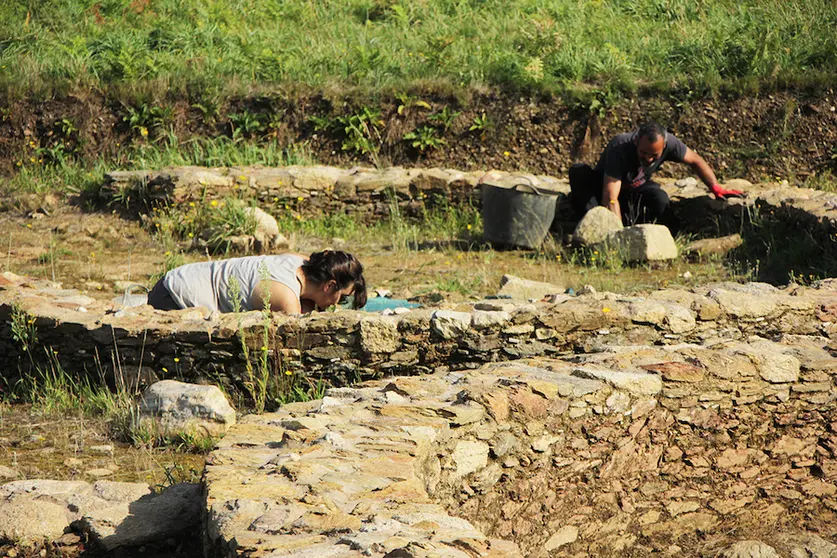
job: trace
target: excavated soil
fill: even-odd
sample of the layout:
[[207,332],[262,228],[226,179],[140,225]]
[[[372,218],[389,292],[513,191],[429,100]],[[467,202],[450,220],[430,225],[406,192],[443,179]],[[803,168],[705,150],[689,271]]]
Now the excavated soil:
[[[811,92],[789,91],[738,98],[692,98],[685,93],[628,99],[591,111],[588,103],[550,98],[532,98],[494,92],[472,92],[456,97],[430,93],[420,98],[432,107],[431,111],[418,105],[404,106],[393,98],[363,101],[329,98],[316,94],[285,97],[280,94],[233,100],[220,108],[220,115],[249,111],[254,117],[278,124],[257,140],[276,139],[283,145],[303,145],[317,162],[338,166],[375,163],[382,165],[437,166],[467,170],[488,168],[562,175],[577,160],[593,162],[610,136],[631,128],[638,121],[652,117],[668,127],[714,166],[721,178],[773,179],[778,176],[800,182],[835,168],[834,146],[837,142],[837,101],[833,90]],[[67,149],[83,160],[111,159],[116,167],[126,164],[124,147],[153,140],[155,135],[170,132],[182,140],[232,134],[231,124],[225,115],[210,122],[184,98],[150,103],[172,107],[172,117],[152,130],[146,140],[128,125],[126,106],[92,92],[45,101],[7,101],[6,116],[0,123],[0,171],[11,174],[35,146],[49,147],[61,136]],[[380,112],[380,130],[371,135],[380,148],[376,156],[343,149],[345,136],[340,126],[315,127],[312,116],[334,123],[336,117],[361,113],[365,107]],[[436,126],[445,143],[421,152],[403,139],[404,134],[426,125]],[[446,108],[460,113],[446,129],[428,120],[428,116]],[[475,118],[486,116],[487,125],[472,131]],[[77,131],[62,131],[62,120],[70,121]]]

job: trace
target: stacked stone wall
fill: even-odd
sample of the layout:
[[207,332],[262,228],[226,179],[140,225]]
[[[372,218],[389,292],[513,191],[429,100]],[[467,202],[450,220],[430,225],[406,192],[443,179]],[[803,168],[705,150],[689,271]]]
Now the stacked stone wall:
[[[809,288],[796,286],[780,289],[761,283],[744,284],[726,283],[693,289],[655,292],[646,297],[630,297],[606,293],[577,296],[562,295],[556,303],[521,303],[490,301],[459,305],[454,309],[419,309],[394,317],[347,311],[295,318],[278,314],[265,316],[258,312],[220,315],[199,308],[164,312],[145,307],[119,309],[114,303],[101,301],[39,281],[19,280],[0,289],[0,349],[6,357],[5,375],[12,376],[46,348],[56,352],[65,370],[99,376],[103,370],[111,377],[116,369],[128,381],[138,377],[146,382],[166,378],[218,383],[234,391],[239,388],[245,369],[240,330],[253,356],[261,352],[264,327],[268,328],[270,344],[266,349],[275,368],[322,379],[330,385],[344,385],[365,379],[396,374],[430,372],[439,367],[463,368],[489,362],[557,354],[612,343],[649,345],[701,342],[714,336],[741,340],[754,333],[769,336],[791,333],[829,336],[833,328],[833,293],[829,287]],[[26,350],[13,333],[12,322],[15,311],[33,321],[37,342]]]

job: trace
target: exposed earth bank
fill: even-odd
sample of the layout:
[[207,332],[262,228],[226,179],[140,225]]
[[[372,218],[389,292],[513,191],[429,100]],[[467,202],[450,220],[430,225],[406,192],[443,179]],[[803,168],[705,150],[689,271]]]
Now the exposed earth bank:
[[[562,175],[575,160],[592,162],[608,139],[647,117],[660,121],[714,165],[721,178],[774,179],[778,176],[802,183],[837,166],[837,99],[833,90],[815,92],[788,91],[734,98],[693,98],[691,91],[613,101],[593,95],[580,101],[530,97],[490,91],[443,95],[430,94],[358,100],[321,94],[269,94],[231,101],[209,108],[184,98],[152,100],[131,107],[93,92],[45,101],[0,101],[0,171],[6,174],[54,156],[60,144],[60,154],[89,161],[105,158],[113,161],[113,168],[127,166],[126,147],[151,143],[171,133],[181,140],[236,135],[261,141],[276,140],[284,146],[301,145],[317,162],[339,166],[365,164],[450,167],[465,170],[490,168]],[[405,139],[412,132],[423,138]],[[348,130],[353,122],[357,131]]]

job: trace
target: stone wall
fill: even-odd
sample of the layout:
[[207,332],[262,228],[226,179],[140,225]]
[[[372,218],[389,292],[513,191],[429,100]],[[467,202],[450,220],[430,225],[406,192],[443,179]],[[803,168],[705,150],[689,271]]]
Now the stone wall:
[[[239,331],[243,331],[252,359],[261,352],[264,327],[269,329],[269,357],[275,372],[300,373],[337,386],[386,375],[427,373],[439,367],[461,368],[487,362],[555,354],[612,343],[649,345],[700,342],[716,337],[743,339],[754,333],[766,336],[793,333],[830,336],[835,328],[834,282],[827,281],[814,288],[796,286],[780,289],[762,283],[724,283],[686,290],[663,290],[641,298],[602,293],[578,296],[558,295],[553,304],[490,300],[436,309],[419,309],[393,316],[344,311],[299,317],[252,312],[239,315],[211,313],[201,308],[164,312],[145,306],[121,309],[115,303],[97,300],[47,282],[16,277],[6,273],[0,291],[0,354],[5,355],[4,375],[10,378],[27,368],[31,354],[40,359],[46,347],[55,351],[64,369],[98,378],[102,372],[112,379],[115,369],[127,383],[172,378],[221,384],[232,391],[240,389],[245,367]],[[27,352],[12,332],[13,313],[32,321],[37,341]]]
[[[756,556],[752,554],[720,554],[733,543],[775,547],[781,552],[759,556],[830,556],[837,548],[826,540],[837,518],[837,447],[834,432],[837,362],[831,340],[818,334],[785,334],[770,340],[757,334],[736,342],[718,330],[701,343],[648,346],[608,344],[591,354],[487,364],[474,370],[381,380],[357,387],[330,389],[322,400],[288,405],[278,413],[249,417],[233,428],[210,457],[206,472],[206,534],[212,549],[220,556],[448,557],[647,556],[656,553],[683,556]],[[749,306],[753,313],[745,317],[737,306],[740,319],[757,321],[766,307]],[[753,303],[746,293],[735,293],[742,303]]]
[[[305,217],[325,213],[345,213],[366,221],[390,215],[395,204],[402,216],[418,216],[433,203],[470,204],[478,208],[481,203],[480,180],[501,187],[511,187],[517,184],[532,184],[541,190],[558,195],[558,211],[555,228],[573,219],[567,199],[569,184],[565,178],[516,172],[466,172],[450,169],[358,168],[346,169],[322,166],[281,168],[239,167],[224,168],[179,167],[153,171],[119,171],[108,173],[101,195],[106,203],[125,203],[134,211],[143,212],[157,204],[199,203],[230,196],[256,201],[263,209],[275,215],[290,210]],[[730,180],[726,186],[746,191],[747,199],[716,200],[710,197],[705,187],[692,178],[680,180],[659,179],[672,199],[674,209],[687,231],[718,228],[718,217],[730,216],[730,223],[739,222],[742,209],[756,207],[793,209],[793,217],[801,216],[832,231],[836,229],[834,211],[837,206],[837,195],[822,191],[789,187],[788,182],[753,184],[744,180]]]
[[[101,193],[103,200],[109,203],[120,200],[133,210],[144,211],[157,204],[173,204],[185,202],[207,202],[225,197],[233,197],[257,201],[261,207],[276,215],[287,210],[306,216],[337,212],[344,212],[363,220],[390,215],[394,204],[406,216],[419,216],[424,208],[435,203],[479,203],[478,180],[484,173],[437,169],[415,169],[393,168],[380,171],[368,168],[343,169],[323,166],[292,166],[281,168],[244,167],[221,168],[179,167],[153,171],[119,171],[109,173]],[[539,177],[539,184],[556,191],[568,191],[567,184],[552,177]]]

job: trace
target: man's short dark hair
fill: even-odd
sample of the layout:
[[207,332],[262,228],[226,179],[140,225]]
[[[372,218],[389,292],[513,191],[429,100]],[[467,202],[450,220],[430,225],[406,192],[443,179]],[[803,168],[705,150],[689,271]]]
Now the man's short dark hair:
[[666,129],[655,121],[650,121],[650,120],[641,124],[638,131],[637,137],[639,138],[646,137],[649,141],[654,142],[660,137],[665,138],[666,133]]

